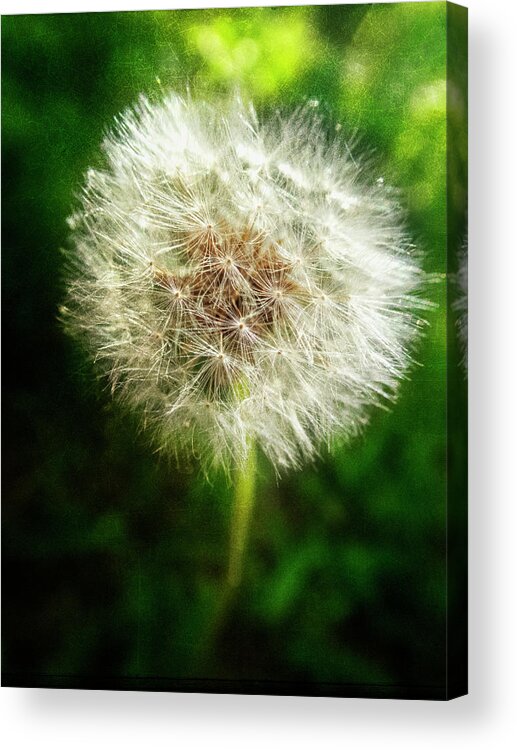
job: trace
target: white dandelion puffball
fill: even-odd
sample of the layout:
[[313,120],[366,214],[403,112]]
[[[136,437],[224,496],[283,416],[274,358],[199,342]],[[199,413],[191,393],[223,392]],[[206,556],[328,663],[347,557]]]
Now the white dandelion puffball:
[[424,277],[405,233],[401,210],[385,181],[358,164],[336,134],[330,139],[311,102],[286,119],[277,113],[269,123],[260,124],[252,107],[235,98],[216,104],[168,94],[157,104],[142,97],[136,107],[123,114],[103,143],[104,168],[89,170],[78,210],[71,218],[68,297],[63,316],[70,333],[82,336],[114,393],[142,416],[160,450],[197,457],[205,471],[217,465],[229,468],[243,464],[250,443],[255,442],[278,470],[312,459],[323,445],[355,433],[368,421],[369,406],[391,399],[411,360],[410,352],[419,325],[416,294]]

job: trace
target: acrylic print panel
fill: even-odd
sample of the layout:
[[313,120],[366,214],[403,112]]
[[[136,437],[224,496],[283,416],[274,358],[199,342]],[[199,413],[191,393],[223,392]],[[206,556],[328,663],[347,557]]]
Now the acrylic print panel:
[[3,260],[4,330],[3,685],[61,687],[447,699],[466,693],[466,355],[467,17],[465,8],[440,2],[18,16],[3,17]]

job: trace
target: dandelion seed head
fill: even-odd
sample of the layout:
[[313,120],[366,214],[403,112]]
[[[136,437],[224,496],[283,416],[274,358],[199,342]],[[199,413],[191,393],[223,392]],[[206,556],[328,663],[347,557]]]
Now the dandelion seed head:
[[70,231],[68,298],[62,316],[70,333],[81,336],[115,395],[143,416],[157,446],[167,452],[195,454],[206,471],[219,464],[228,469],[243,462],[250,439],[256,441],[278,471],[311,459],[336,436],[352,436],[366,424],[371,407],[395,396],[398,382],[407,370],[416,335],[422,270],[405,232],[402,212],[391,190],[356,159],[336,133],[329,140],[314,99],[286,119],[278,114],[268,123],[260,124],[254,110],[238,98],[214,104],[167,94],[158,104],[141,97],[137,106],[121,115],[103,144],[104,168],[88,170],[78,207],[69,221]]

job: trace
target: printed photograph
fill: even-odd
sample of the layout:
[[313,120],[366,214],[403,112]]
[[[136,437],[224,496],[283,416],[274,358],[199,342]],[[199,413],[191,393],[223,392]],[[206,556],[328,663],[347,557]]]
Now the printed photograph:
[[468,388],[467,9],[445,2],[21,15],[2,17],[2,252],[3,334],[2,684],[10,686],[449,700],[467,692],[467,392]]

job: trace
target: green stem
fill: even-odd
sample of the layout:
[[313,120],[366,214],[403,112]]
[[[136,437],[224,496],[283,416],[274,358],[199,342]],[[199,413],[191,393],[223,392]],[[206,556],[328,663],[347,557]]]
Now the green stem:
[[255,496],[256,460],[256,450],[254,444],[250,443],[246,460],[236,477],[235,486],[235,500],[230,537],[230,546],[228,572],[227,576],[230,587],[235,588],[240,584],[249,525]]
[[248,453],[241,469],[236,473],[234,486],[235,496],[231,525],[229,547],[229,560],[225,582],[219,590],[219,596],[204,638],[202,639],[203,645],[198,655],[200,668],[205,669],[207,664],[213,659],[217,649],[217,640],[225,625],[226,620],[238,587],[242,579],[243,565],[249,526],[254,501],[256,472],[256,450],[254,444],[250,442],[248,448]]

